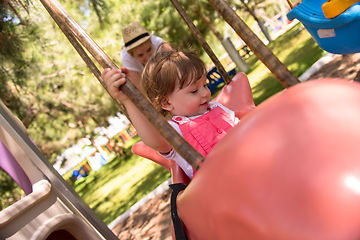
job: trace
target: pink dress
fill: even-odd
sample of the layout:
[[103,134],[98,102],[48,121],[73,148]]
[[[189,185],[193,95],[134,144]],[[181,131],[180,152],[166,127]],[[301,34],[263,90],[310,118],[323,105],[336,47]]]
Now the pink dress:
[[[187,141],[204,156],[207,156],[212,149],[216,144],[220,140],[225,136],[227,132],[237,124],[238,119],[234,115],[230,116],[228,112],[233,113],[231,110],[225,108],[225,107],[218,103],[211,102],[210,105],[209,111],[201,115],[194,118],[190,118],[181,116],[174,116],[171,121],[175,122],[179,129],[169,122],[176,130],[180,132],[183,137]],[[172,151],[164,157],[176,161],[179,165],[191,179],[196,171],[181,156],[174,151]]]

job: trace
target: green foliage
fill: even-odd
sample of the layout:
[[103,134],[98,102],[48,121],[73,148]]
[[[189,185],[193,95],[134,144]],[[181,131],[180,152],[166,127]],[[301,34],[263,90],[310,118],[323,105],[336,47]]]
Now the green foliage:
[[[0,98],[22,121],[27,128],[31,137],[50,161],[54,161],[55,153],[59,154],[66,148],[72,145],[78,138],[92,134],[94,127],[101,125],[107,126],[107,117],[115,115],[118,110],[116,106],[71,45],[39,2],[35,2],[29,10],[30,17],[25,24],[15,24],[17,15],[0,5],[0,9],[6,15],[2,19],[11,19],[3,24],[4,26],[0,35],[0,41],[7,44],[5,48],[0,47],[0,60],[1,64],[0,79]],[[64,2],[64,6],[79,23],[85,26],[88,22],[88,18],[85,13],[91,12],[91,8],[104,11],[95,14],[95,18],[107,19],[101,15],[105,13],[106,5],[104,1]]]
[[84,179],[76,181],[73,186],[76,191],[84,200],[107,225],[137,202],[170,177],[170,172],[161,166],[151,161],[132,154],[130,149],[133,143],[141,140],[138,136],[133,139],[131,143],[126,146],[127,157],[123,158],[116,158],[110,161],[99,170],[95,172],[93,171]]
[[[101,26],[94,24],[88,28],[92,36],[96,36],[101,32],[102,36],[99,43],[110,56],[116,63],[120,62],[120,50],[123,43],[122,38],[121,28],[136,20],[141,22],[146,27],[148,31],[154,31],[154,34],[169,42],[173,43],[180,48],[191,48],[199,50],[202,54],[203,50],[198,42],[188,27],[170,1],[166,0],[146,1],[132,0],[134,1],[109,1],[108,15],[112,22]],[[202,13],[210,18],[210,20],[215,21],[217,15],[214,9],[210,6],[208,2],[204,0],[194,2],[189,0],[181,0],[180,3],[201,33],[206,37],[211,31],[200,17],[194,13],[196,9],[201,10]]]
[[[24,21],[23,19],[19,19],[22,8],[18,10],[19,12],[10,11],[9,5],[5,4],[0,4],[0,64],[0,97],[6,105],[13,109],[15,114],[20,117],[24,117],[24,113],[22,110],[26,104],[22,100],[20,96],[20,89],[26,85],[26,78],[34,72],[37,68],[36,62],[30,56],[26,56],[26,52],[29,42],[35,41],[38,37],[38,30],[37,26],[28,21]],[[9,83],[11,83],[11,91],[9,91]]]
[[[268,45],[268,46],[279,59],[291,71],[297,76],[299,76],[312,66],[316,61],[327,53],[319,47],[311,36],[303,27],[301,23],[299,23],[292,28]],[[252,67],[247,75],[251,83],[255,105],[261,104],[260,103],[276,93],[284,89],[284,88],[274,76],[258,58],[254,55],[253,55],[245,61]]]
[[24,195],[24,193],[22,190],[10,176],[4,171],[0,168],[0,197],[1,195],[0,202],[0,211],[2,210],[21,199]]

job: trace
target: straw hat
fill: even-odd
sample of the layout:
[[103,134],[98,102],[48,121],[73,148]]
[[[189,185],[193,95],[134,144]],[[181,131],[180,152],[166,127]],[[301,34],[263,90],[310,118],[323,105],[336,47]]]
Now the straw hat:
[[145,28],[142,26],[140,22],[136,21],[131,23],[125,28],[122,28],[122,32],[124,43],[124,47],[126,51],[128,51],[140,45],[149,39],[153,35],[153,31],[151,32],[147,32]]

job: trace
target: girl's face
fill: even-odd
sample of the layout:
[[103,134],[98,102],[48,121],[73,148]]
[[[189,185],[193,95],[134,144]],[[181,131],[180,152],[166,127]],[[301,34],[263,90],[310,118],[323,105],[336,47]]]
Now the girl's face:
[[199,80],[192,84],[188,86],[186,86],[179,90],[178,82],[175,87],[175,91],[167,96],[162,102],[162,108],[170,112],[172,116],[184,116],[189,117],[199,115],[205,113],[208,108],[210,99],[211,93],[207,86],[206,81],[206,77],[204,74]]
[[153,54],[154,53],[154,49],[152,45],[151,41],[147,41],[142,44],[136,47],[132,50],[133,57],[137,59],[141,64],[145,66],[148,61]]

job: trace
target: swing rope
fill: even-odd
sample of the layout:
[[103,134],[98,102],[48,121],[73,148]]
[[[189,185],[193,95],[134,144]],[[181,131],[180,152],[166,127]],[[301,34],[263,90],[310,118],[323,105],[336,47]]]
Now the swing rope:
[[[106,85],[102,79],[101,78],[101,74],[100,72],[94,63],[90,58],[81,45],[68,29],[67,29],[65,24],[63,24],[47,5],[43,5],[49,13],[51,12],[50,16],[51,15],[53,19],[59,27],[81,57],[88,67],[92,72],[105,89],[106,89]],[[113,99],[116,103],[120,109],[126,116],[129,120],[129,117],[126,109],[122,103],[115,99]]]
[[287,0],[287,2],[289,5],[290,9],[293,9],[294,8],[291,1],[289,0]]
[[223,77],[225,84],[230,84],[231,80],[228,74],[206,41],[200,32],[196,27],[190,18],[182,7],[177,0],[170,0],[173,5],[186,23],[191,31],[211,59],[221,75]]
[[285,88],[292,86],[301,82],[297,78],[291,71],[290,72],[287,68],[274,54],[256,35],[224,0],[207,0],[220,15],[235,31],[240,38],[246,43],[256,56],[257,56],[279,81]]

